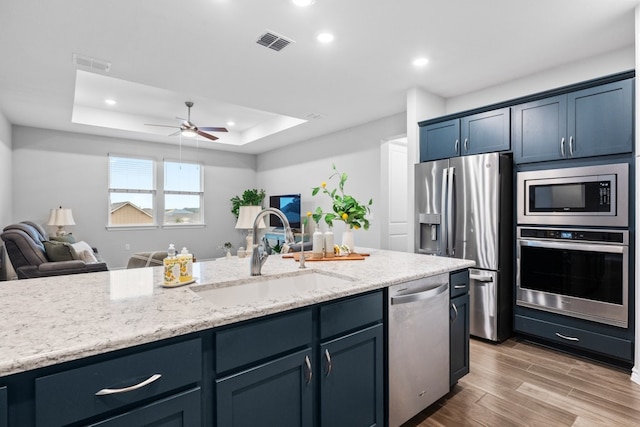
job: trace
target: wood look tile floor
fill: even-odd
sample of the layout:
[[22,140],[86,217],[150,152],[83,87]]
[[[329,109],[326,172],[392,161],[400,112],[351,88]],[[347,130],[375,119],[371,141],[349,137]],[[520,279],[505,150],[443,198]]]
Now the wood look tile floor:
[[470,350],[470,373],[461,379],[448,395],[403,425],[404,427],[449,426],[617,426],[640,426],[640,385],[631,381],[629,372],[617,369],[548,349],[517,339],[510,339],[500,345],[472,339]]

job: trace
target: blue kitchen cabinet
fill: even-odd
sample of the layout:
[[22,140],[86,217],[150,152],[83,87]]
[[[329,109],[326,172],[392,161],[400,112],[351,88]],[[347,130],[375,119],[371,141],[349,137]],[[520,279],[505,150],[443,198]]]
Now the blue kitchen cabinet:
[[201,397],[199,388],[196,388],[152,403],[123,414],[95,423],[89,424],[89,426],[96,427],[128,427],[132,426],[149,427],[155,426],[172,427],[183,427],[198,426],[202,425],[201,416]]
[[278,358],[216,381],[216,391],[217,425],[230,427],[253,426],[313,426],[313,372],[311,348],[306,349]]
[[503,108],[475,114],[456,119],[449,120],[420,127],[420,161],[422,162],[454,157],[464,155],[468,155],[509,150],[511,145],[510,140],[511,135],[510,108]]
[[384,309],[382,291],[322,306],[320,311],[321,337],[322,341],[319,348],[320,386],[320,425],[325,427],[338,426],[385,426],[384,391],[384,333],[382,321]]
[[276,315],[223,329],[216,333],[216,413],[217,425],[238,427],[260,425],[295,426],[384,425],[384,356],[383,301],[382,290],[374,293],[349,298],[290,313]]
[[460,151],[460,123],[459,118],[447,121],[419,127],[420,162],[442,159],[458,156]]
[[450,386],[456,384],[460,378],[469,373],[470,367],[470,319],[469,290],[469,275],[468,270],[450,273],[450,373]]
[[8,404],[7,391],[7,387],[0,387],[0,427],[8,427]]
[[513,124],[514,158],[517,163],[524,163],[587,157],[632,152],[633,146],[633,79],[627,79],[530,102],[513,107]]

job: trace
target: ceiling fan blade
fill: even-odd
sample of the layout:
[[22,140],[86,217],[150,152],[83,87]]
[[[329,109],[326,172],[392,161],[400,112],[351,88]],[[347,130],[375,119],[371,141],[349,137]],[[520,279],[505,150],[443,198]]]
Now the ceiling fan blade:
[[177,128],[181,128],[178,126],[165,125],[155,124],[146,124],[144,125],[151,126],[164,127]]
[[197,130],[196,133],[201,136],[209,139],[213,141],[218,140],[216,139],[220,139],[219,138],[213,135],[211,135],[201,131],[202,130]]
[[199,127],[200,130],[208,131],[213,132],[228,132],[228,130],[226,128],[222,127]]

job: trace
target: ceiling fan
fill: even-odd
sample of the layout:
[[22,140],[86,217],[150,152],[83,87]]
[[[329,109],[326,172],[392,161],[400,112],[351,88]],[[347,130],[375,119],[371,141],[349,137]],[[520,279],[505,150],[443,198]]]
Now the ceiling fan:
[[193,137],[198,135],[214,141],[220,138],[205,132],[229,132],[225,127],[199,127],[192,123],[190,117],[190,109],[194,104],[190,101],[186,101],[185,104],[188,109],[188,115],[187,119],[175,117],[183,122],[179,126],[175,126],[154,124],[144,124],[149,126],[170,127],[180,129],[168,136],[175,136],[180,134],[187,137]]

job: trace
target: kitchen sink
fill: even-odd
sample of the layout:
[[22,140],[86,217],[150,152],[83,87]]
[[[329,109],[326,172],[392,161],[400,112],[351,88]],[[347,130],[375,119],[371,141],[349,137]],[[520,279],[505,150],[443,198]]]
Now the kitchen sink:
[[216,305],[223,306],[252,304],[287,299],[294,297],[313,296],[314,292],[332,289],[338,291],[356,280],[346,276],[337,275],[329,272],[314,270],[303,270],[303,271],[267,276],[257,276],[231,281],[191,287],[200,297]]

